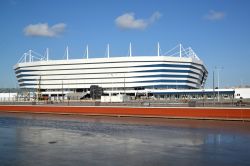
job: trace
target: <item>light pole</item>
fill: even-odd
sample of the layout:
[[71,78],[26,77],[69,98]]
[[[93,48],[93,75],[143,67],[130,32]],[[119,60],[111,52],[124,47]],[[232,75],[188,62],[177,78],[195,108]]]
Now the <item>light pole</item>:
[[215,103],[215,90],[214,77],[214,69],[213,71],[213,106]]
[[217,83],[218,81],[217,86],[218,90],[217,88],[218,92],[218,103],[220,101],[219,92],[220,82],[219,78],[220,80],[219,74],[219,70],[222,70],[224,68],[222,67],[215,67],[215,68],[217,71]]
[[219,90],[219,85],[220,87],[219,80],[219,69],[217,70],[218,82],[218,103],[220,101]]

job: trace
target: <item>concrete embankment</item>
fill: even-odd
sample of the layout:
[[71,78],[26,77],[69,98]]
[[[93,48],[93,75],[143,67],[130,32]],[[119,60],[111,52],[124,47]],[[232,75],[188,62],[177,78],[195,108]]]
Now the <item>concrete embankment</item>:
[[38,113],[61,114],[74,114],[91,115],[114,116],[124,116],[145,117],[149,117],[172,118],[176,118],[199,119],[207,119],[230,120],[250,120],[250,108],[231,108],[203,107],[189,108],[191,107],[177,107],[173,108],[161,107],[124,107],[106,106],[108,107],[100,106],[44,106],[38,105],[34,106],[20,105],[0,105],[0,112],[9,112],[32,113]]

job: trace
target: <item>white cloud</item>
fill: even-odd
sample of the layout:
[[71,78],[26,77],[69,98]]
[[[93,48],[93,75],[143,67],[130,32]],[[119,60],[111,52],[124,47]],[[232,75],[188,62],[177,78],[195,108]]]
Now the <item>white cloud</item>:
[[206,16],[205,14],[205,19],[213,21],[220,20],[224,19],[226,15],[224,12],[218,11],[210,10],[208,14]]
[[40,23],[36,24],[31,24],[27,26],[24,28],[24,32],[26,36],[35,36],[50,37],[54,37],[58,36],[62,33],[63,33],[66,27],[66,24],[62,23],[59,23],[54,25],[50,27],[49,27],[47,23]]
[[134,13],[126,13],[120,16],[115,19],[115,23],[119,28],[126,29],[141,29],[141,30],[146,28],[151,24],[153,23],[161,17],[160,11],[159,13],[158,11],[154,13],[153,12],[152,16],[147,19],[136,19]]
[[159,12],[157,11],[153,13],[149,20],[152,24],[154,22],[159,19],[161,19],[159,18],[163,15]]

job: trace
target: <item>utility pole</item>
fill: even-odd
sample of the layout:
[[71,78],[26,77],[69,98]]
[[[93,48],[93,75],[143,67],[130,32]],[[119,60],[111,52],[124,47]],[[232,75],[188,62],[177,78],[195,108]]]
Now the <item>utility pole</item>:
[[215,90],[214,77],[214,69],[213,71],[213,106],[215,103]]
[[222,70],[224,68],[222,67],[215,67],[215,68],[217,71],[217,86],[218,90],[217,88],[218,92],[218,102],[220,102],[220,95],[219,97],[220,93],[219,94],[220,81],[219,70]]
[[217,70],[218,82],[218,102],[220,101],[220,97],[219,94],[220,96],[219,91],[219,86],[220,88],[219,79],[219,70]]

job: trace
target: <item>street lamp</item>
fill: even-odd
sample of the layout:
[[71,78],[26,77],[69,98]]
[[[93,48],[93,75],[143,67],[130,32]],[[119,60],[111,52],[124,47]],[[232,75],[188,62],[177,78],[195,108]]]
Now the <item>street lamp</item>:
[[215,103],[215,86],[214,81],[215,83],[214,78],[214,69],[213,71],[213,106]]
[[215,67],[215,68],[217,71],[217,78],[218,84],[217,82],[218,87],[217,85],[218,90],[217,88],[218,92],[218,103],[220,101],[219,92],[220,83],[219,78],[220,80],[219,74],[219,70],[222,70],[224,68],[222,67]]

